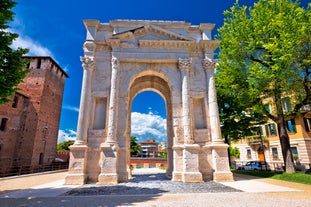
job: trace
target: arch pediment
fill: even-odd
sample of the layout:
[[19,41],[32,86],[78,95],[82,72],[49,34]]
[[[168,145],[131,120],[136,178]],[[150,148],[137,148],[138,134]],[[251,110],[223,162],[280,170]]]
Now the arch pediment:
[[140,27],[128,30],[118,33],[112,35],[109,39],[119,39],[124,41],[128,41],[133,39],[134,38],[140,40],[164,40],[169,41],[167,40],[174,41],[196,41],[192,38],[166,29],[164,29],[158,26],[152,25],[148,24],[150,25],[145,25]]

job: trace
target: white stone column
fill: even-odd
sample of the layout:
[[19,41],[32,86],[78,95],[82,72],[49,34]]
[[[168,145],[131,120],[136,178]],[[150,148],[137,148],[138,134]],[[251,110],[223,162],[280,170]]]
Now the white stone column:
[[205,71],[206,71],[207,83],[209,114],[210,123],[211,137],[211,142],[206,147],[211,148],[212,154],[212,160],[214,172],[213,173],[213,180],[217,182],[226,181],[233,181],[233,176],[230,170],[229,166],[227,148],[228,150],[228,145],[224,143],[221,138],[221,134],[219,114],[217,100],[215,82],[214,74],[216,63],[215,61],[209,58],[205,58],[203,62],[203,66]]
[[113,183],[117,183],[119,179],[118,172],[118,156],[120,156],[120,149],[116,137],[117,112],[118,102],[117,104],[118,92],[118,76],[119,62],[116,57],[112,57],[111,62],[112,67],[111,78],[111,84],[109,104],[108,120],[107,137],[106,141],[101,144],[101,158],[100,162],[101,172],[98,177],[98,183],[101,184]]
[[221,132],[220,125],[219,112],[218,108],[216,91],[214,74],[216,63],[213,59],[205,58],[203,64],[204,69],[206,73],[207,80],[208,94],[209,117],[210,121],[211,135],[212,142],[217,143],[223,143],[222,139],[221,138]]
[[93,58],[89,57],[80,57],[81,63],[82,61],[82,66],[84,70],[83,75],[83,80],[81,93],[80,106],[78,123],[77,130],[77,135],[75,143],[75,145],[82,145],[86,143],[87,141],[87,137],[89,125],[89,116],[91,104],[91,96],[92,78],[92,74],[94,70],[94,62]]
[[86,167],[88,151],[87,140],[89,124],[89,116],[91,104],[91,94],[92,80],[92,76],[94,69],[94,62],[93,57],[81,57],[82,66],[84,70],[83,75],[83,80],[81,93],[80,104],[79,116],[78,123],[77,136],[74,145],[70,146],[70,159],[68,173],[65,178],[65,184],[70,185],[80,185],[85,183],[87,178],[86,173]]
[[106,142],[109,143],[113,143],[117,141],[115,139],[116,133],[115,127],[116,123],[116,117],[117,113],[116,109],[117,105],[117,80],[119,65],[119,61],[116,57],[112,57],[111,62],[112,65],[111,82],[110,99],[109,104],[108,123],[107,138]]
[[187,144],[193,144],[194,142],[193,137],[191,131],[190,103],[191,105],[190,96],[190,82],[189,71],[191,70],[192,64],[191,58],[187,58],[185,59],[179,58],[178,62],[178,66],[181,71],[182,87],[182,115],[184,134],[184,142]]

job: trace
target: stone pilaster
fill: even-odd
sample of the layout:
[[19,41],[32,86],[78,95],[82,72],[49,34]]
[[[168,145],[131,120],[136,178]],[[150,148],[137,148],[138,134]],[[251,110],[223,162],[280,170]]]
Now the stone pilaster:
[[212,160],[214,172],[213,175],[213,180],[218,182],[223,181],[233,181],[233,176],[230,170],[229,165],[227,149],[228,149],[228,145],[224,143],[221,137],[220,121],[218,108],[214,73],[216,65],[215,61],[209,58],[205,58],[203,62],[203,67],[206,72],[207,82],[208,99],[209,113],[210,124],[211,136],[211,143],[207,145],[212,149]]
[[98,183],[118,183],[117,166],[118,166],[117,159],[119,147],[116,141],[117,108],[118,106],[117,100],[118,90],[118,72],[120,63],[118,59],[113,56],[111,60],[112,71],[111,74],[111,83],[109,103],[108,119],[107,138],[105,142],[101,144],[101,158],[100,162],[101,172],[98,178]]

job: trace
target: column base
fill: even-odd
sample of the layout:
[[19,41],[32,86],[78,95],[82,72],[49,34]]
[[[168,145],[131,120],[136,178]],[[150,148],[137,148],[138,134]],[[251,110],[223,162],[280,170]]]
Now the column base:
[[130,170],[129,171],[123,172],[118,172],[118,182],[128,182],[130,178],[131,179],[132,178],[132,174]]
[[86,178],[85,174],[67,174],[65,178],[65,185],[82,185],[86,183]]
[[106,174],[101,174],[98,176],[98,180],[97,184],[117,184],[118,182],[118,177],[116,173],[104,173]]
[[202,174],[199,172],[184,172],[186,173],[182,173],[182,182],[189,183],[196,183],[203,182]]
[[229,182],[234,181],[232,172],[228,171],[226,172],[214,172],[213,175],[213,180],[216,182]]
[[172,179],[173,182],[182,182],[182,172],[173,172]]

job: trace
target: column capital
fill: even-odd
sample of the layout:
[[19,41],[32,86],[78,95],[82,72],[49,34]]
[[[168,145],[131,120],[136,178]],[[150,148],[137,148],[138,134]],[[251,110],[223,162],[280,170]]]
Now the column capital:
[[205,71],[212,70],[214,70],[216,67],[216,60],[209,58],[204,58],[203,63],[203,67]]
[[120,62],[117,57],[113,56],[112,56],[111,60],[112,68],[118,68],[120,64]]
[[178,68],[181,70],[186,70],[190,71],[190,70],[192,66],[192,59],[190,58],[178,58]]
[[95,62],[93,57],[80,57],[80,62],[81,60],[83,69],[88,70],[94,70],[94,68]]

